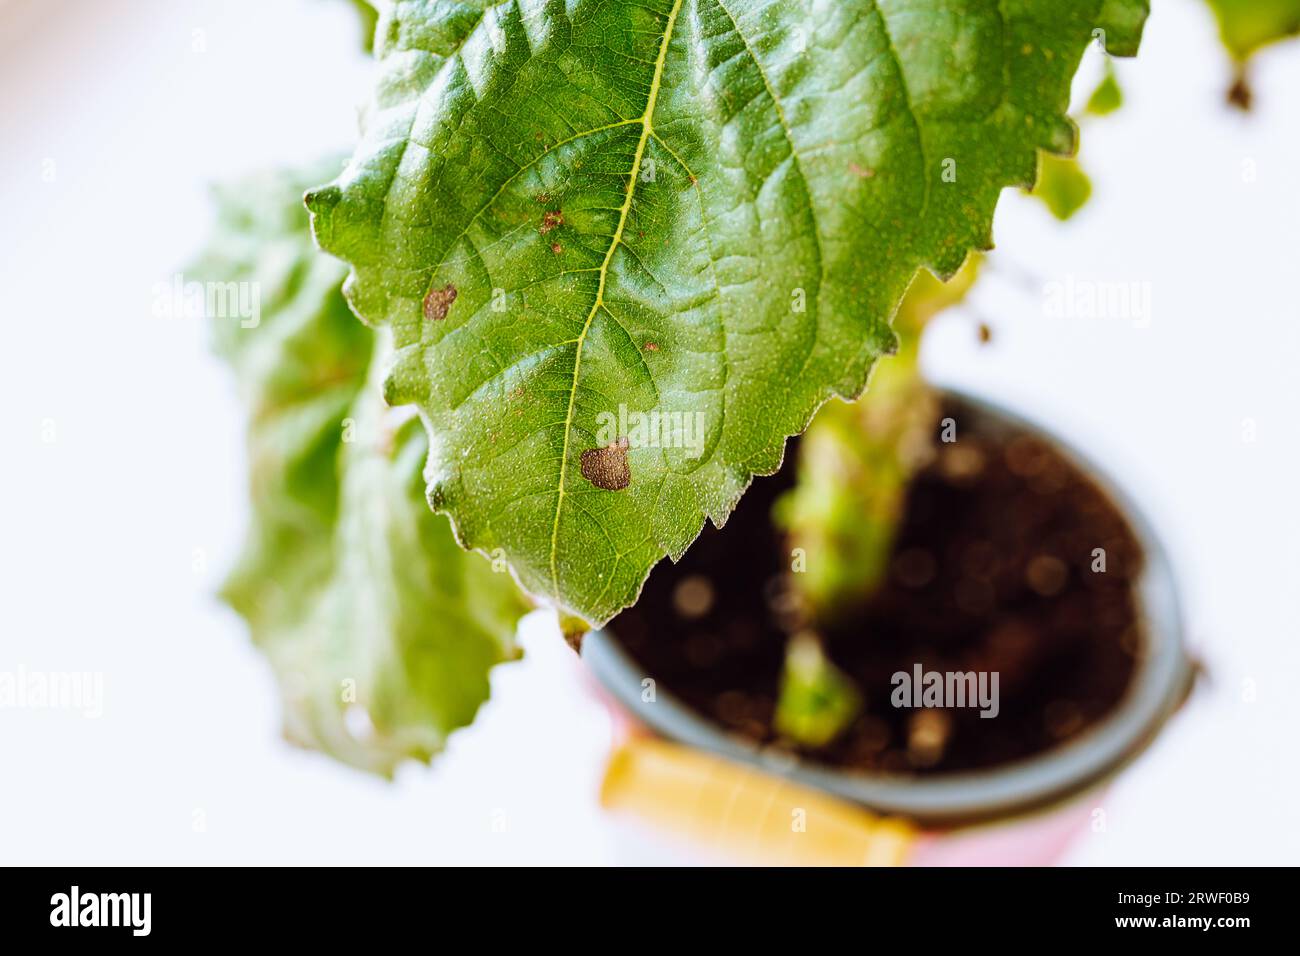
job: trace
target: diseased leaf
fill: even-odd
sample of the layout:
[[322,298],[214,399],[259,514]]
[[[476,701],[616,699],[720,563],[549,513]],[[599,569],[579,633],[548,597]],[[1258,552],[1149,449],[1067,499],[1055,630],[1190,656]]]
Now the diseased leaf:
[[403,758],[430,759],[453,729],[468,723],[487,696],[489,667],[514,655],[514,625],[526,606],[510,577],[457,547],[446,520],[426,508],[421,473],[428,442],[419,422],[383,405],[380,382],[386,359],[383,338],[357,321],[339,291],[344,269],[313,247],[300,199],[305,182],[319,181],[319,169],[307,177],[276,173],[219,190],[220,222],[211,246],[191,273],[208,283],[243,283],[260,298],[260,323],[211,316],[217,348],[231,363],[250,409],[249,446],[253,519],[243,556],[224,587],[224,597],[249,623],[254,639],[272,663],[284,695],[286,734],[290,739],[371,771],[388,775]]
[[827,397],[858,395],[875,358],[895,348],[888,320],[919,267],[950,276],[972,249],[989,247],[992,211],[1002,187],[1033,184],[1039,148],[1069,154],[1076,130],[1066,114],[1071,79],[1084,47],[1100,29],[1112,53],[1134,53],[1147,10],[1146,0],[710,0],[450,2],[406,0],[385,14],[376,33],[381,73],[365,118],[364,138],[343,174],[307,197],[319,243],[354,267],[345,291],[360,316],[393,329],[398,356],[385,388],[390,403],[417,403],[433,438],[427,473],[430,504],[451,515],[463,546],[505,552],[525,587],[598,625],[634,600],[649,569],[665,555],[682,555],[708,518],[721,525],[753,476],[777,469],[786,437],[800,432]]

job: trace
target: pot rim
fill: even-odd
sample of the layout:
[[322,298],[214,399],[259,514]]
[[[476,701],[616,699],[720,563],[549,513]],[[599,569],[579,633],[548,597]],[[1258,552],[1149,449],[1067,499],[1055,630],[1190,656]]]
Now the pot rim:
[[1135,588],[1145,650],[1123,699],[1105,719],[1056,749],[992,768],[926,777],[849,771],[817,763],[732,733],[694,712],[660,687],[653,702],[642,701],[643,670],[604,629],[592,632],[583,641],[582,656],[601,685],[626,709],[663,737],[801,782],[883,814],[903,816],[924,824],[940,826],[982,822],[1025,812],[1075,796],[1115,774],[1142,752],[1189,693],[1195,672],[1187,651],[1179,598],[1167,552],[1143,513],[1091,459],[1041,425],[995,403],[950,388],[941,391],[1005,425],[1021,428],[1053,444],[1069,461],[1090,477],[1126,518],[1146,557]]

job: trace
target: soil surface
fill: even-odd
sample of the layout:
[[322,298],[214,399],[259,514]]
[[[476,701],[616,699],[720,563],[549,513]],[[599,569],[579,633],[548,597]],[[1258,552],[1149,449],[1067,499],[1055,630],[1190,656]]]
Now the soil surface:
[[[858,685],[864,704],[853,725],[828,746],[813,750],[785,740],[771,727],[788,633],[777,623],[789,584],[790,552],[769,518],[774,501],[794,480],[795,445],[778,475],[755,481],[722,532],[709,525],[679,564],[663,563],[654,570],[638,603],[611,622],[610,631],[664,692],[740,734],[842,767],[902,773],[939,773],[980,768],[1037,755],[1078,735],[1114,708],[1126,692],[1143,646],[1133,587],[1143,556],[1125,519],[1100,489],[1049,444],[959,402],[946,401],[944,415],[957,421],[957,442],[937,445],[938,455],[912,482],[886,581],[838,626],[821,628],[829,655]],[[895,672],[913,673],[918,663],[925,672],[998,672],[999,714],[981,719],[979,708],[894,707]],[[1105,571],[1095,570],[1098,549],[1104,549]]]

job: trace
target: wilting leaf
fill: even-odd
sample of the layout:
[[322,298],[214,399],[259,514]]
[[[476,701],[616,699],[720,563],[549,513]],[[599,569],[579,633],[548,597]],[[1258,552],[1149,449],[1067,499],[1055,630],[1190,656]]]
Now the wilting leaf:
[[[827,397],[858,395],[874,360],[895,347],[888,320],[919,267],[950,276],[972,249],[989,247],[992,211],[1003,186],[1033,184],[1039,149],[1069,154],[1077,134],[1066,114],[1071,77],[1096,29],[1114,54],[1134,53],[1147,11],[1147,0],[836,0],[520,0],[497,3],[408,1],[385,13],[376,32],[380,73],[360,144],[344,173],[307,197],[320,245],[353,265],[346,291],[360,316],[393,328],[398,357],[385,389],[391,403],[417,403],[433,437],[428,473],[430,503],[451,515],[463,546],[505,552],[524,586],[597,624],[633,601],[654,562],[684,553],[707,518],[723,522],[753,476],[776,470],[786,437],[800,432]],[[595,482],[582,457],[626,438],[627,480]],[[615,431],[656,412],[640,443]]]
[[487,669],[514,654],[513,631],[525,605],[510,577],[457,547],[446,519],[427,510],[421,473],[428,442],[418,422],[382,404],[381,380],[386,351],[374,332],[355,320],[339,290],[344,269],[313,248],[300,198],[305,183],[320,176],[269,175],[220,189],[218,231],[191,277],[217,283],[246,283],[260,294],[260,323],[211,316],[218,350],[232,363],[251,414],[248,439],[253,519],[242,558],[224,588],[224,597],[249,623],[254,639],[272,663],[284,695],[286,734],[294,741],[386,775],[404,758],[427,759],[442,747],[449,732],[469,722],[488,693]]

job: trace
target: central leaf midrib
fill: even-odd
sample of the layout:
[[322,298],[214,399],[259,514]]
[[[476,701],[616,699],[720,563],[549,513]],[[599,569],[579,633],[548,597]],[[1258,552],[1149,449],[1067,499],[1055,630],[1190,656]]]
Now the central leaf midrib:
[[558,579],[558,540],[560,519],[564,502],[570,439],[583,349],[586,337],[596,315],[603,304],[603,295],[613,255],[621,241],[635,190],[636,178],[652,129],[652,119],[661,85],[668,47],[674,30],[676,20],[684,0],[676,0],[669,13],[652,77],[645,110],[641,119],[643,128],[637,144],[628,178],[625,198],[615,230],[600,269],[597,289],[594,302],[576,342],[573,375],[565,423],[550,553],[553,595],[558,603],[560,599]]

